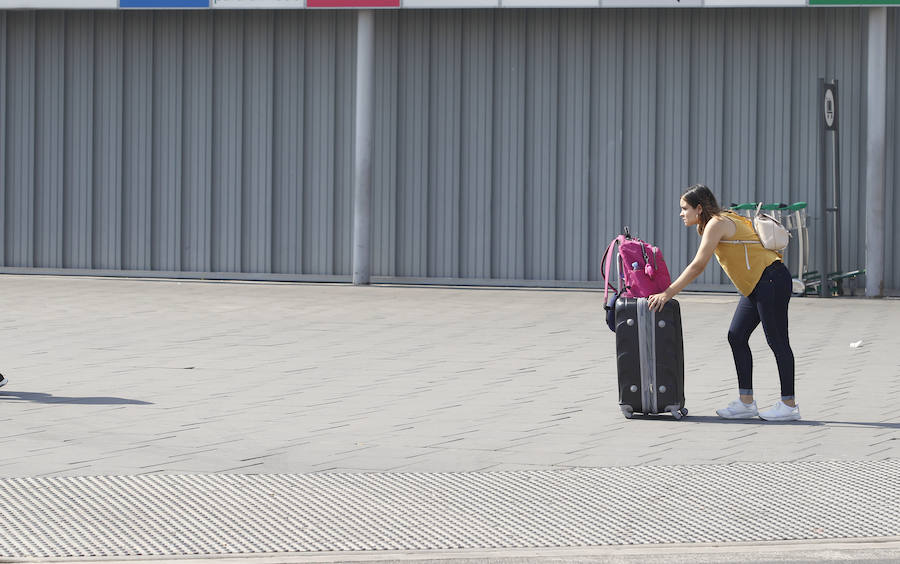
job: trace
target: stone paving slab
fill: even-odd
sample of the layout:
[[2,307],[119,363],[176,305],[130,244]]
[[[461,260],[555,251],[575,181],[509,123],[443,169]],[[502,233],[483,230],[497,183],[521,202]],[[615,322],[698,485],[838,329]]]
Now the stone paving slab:
[[[798,298],[791,301],[791,334],[798,368],[798,398],[805,420],[790,424],[719,420],[713,412],[735,396],[734,369],[725,335],[737,296],[726,294],[686,294],[681,297],[685,331],[687,405],[692,415],[678,423],[665,416],[624,420],[617,407],[614,337],[603,321],[601,292],[586,290],[499,289],[195,282],[20,276],[0,276],[0,367],[11,383],[0,391],[0,477],[173,473],[435,472],[841,460],[900,459],[900,339],[900,300]],[[773,402],[779,394],[775,364],[760,329],[752,339],[759,404]]]

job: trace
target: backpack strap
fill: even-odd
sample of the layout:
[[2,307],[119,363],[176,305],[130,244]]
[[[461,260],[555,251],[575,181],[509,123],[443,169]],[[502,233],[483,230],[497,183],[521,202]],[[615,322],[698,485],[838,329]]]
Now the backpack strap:
[[[757,244],[761,245],[761,242],[758,238],[754,240],[729,240],[721,239],[719,243],[732,244],[741,244],[745,245],[750,244]],[[743,216],[732,211],[728,210],[731,214],[744,223],[753,230],[755,235],[756,231],[751,220]],[[758,207],[757,212],[758,214]]]
[[749,260],[749,253],[747,245],[750,244],[761,244],[761,241],[743,240],[720,240],[720,243],[733,244],[740,244],[744,246],[745,256],[745,261],[747,269],[751,271],[751,266]]
[[626,239],[626,235],[620,235],[611,241],[606,250],[603,261],[601,264],[601,269],[604,273],[605,288],[604,295],[604,306],[606,306],[608,299],[608,292],[611,287],[609,280],[610,268],[614,255],[614,249],[617,244],[621,245]]

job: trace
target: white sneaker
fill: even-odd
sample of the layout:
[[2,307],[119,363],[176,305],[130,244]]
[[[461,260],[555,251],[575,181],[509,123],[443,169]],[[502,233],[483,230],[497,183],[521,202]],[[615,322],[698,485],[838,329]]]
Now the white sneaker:
[[749,404],[745,404],[739,399],[733,401],[725,408],[716,410],[716,412],[720,417],[728,419],[748,419],[756,417],[758,414],[757,406],[755,401]]
[[773,407],[759,412],[759,418],[769,421],[791,421],[801,419],[799,411],[799,406],[791,407],[785,404],[783,401],[779,400]]

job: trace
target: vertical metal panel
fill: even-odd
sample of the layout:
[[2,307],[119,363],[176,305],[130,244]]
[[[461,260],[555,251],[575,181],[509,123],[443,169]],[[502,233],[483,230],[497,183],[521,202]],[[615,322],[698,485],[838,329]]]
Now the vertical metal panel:
[[185,36],[184,41],[184,90],[183,109],[184,145],[181,241],[181,266],[183,270],[205,272],[211,270],[212,198],[212,124],[213,72],[212,27],[213,19],[208,13],[198,12],[187,12],[184,17]]
[[93,158],[93,144],[94,13],[89,11],[67,13],[65,67],[65,127],[64,204],[64,266],[68,268],[92,268]]
[[393,276],[397,271],[397,167],[398,114],[399,86],[399,12],[378,12],[375,21],[376,28],[375,35],[376,48],[375,61],[375,114],[373,132],[372,195],[372,216],[370,237],[372,253],[372,274],[378,276]]
[[[691,30],[691,44],[690,103],[687,107],[690,115],[690,136],[688,147],[689,176],[678,191],[678,196],[688,186],[698,183],[708,185],[714,190],[723,190],[724,142],[724,111],[725,49],[715,47],[725,45],[727,10],[703,10],[694,14]],[[694,229],[681,229],[674,245],[666,245],[664,252],[671,272],[680,272],[693,259],[700,241]],[[706,284],[719,283],[722,277],[714,267],[706,269],[699,281]]]
[[273,272],[282,273],[300,272],[303,246],[302,233],[304,161],[304,133],[305,48],[304,15],[295,11],[278,14],[275,23],[274,65],[276,70],[274,78],[273,163],[273,251],[272,266]]
[[552,250],[555,257],[555,270],[552,274],[554,279],[577,280],[588,280],[588,268],[591,250],[598,252],[591,243],[588,226],[589,208],[589,174],[591,158],[590,131],[590,100],[591,36],[590,11],[569,10],[561,12],[559,66],[559,112],[558,162],[556,179],[557,189],[556,245]]
[[305,115],[306,133],[304,174],[305,178],[303,215],[304,235],[303,273],[326,274],[332,272],[334,253],[334,148],[336,47],[337,15],[330,11],[316,18],[308,18],[306,31],[308,54],[306,70],[306,102]]
[[428,161],[430,172],[428,179],[429,192],[428,205],[427,276],[454,277],[459,276],[460,208],[460,148],[462,21],[460,12],[453,11],[440,14],[439,24],[432,27],[430,48],[431,64],[430,84],[427,93],[432,102],[429,110],[430,118],[428,124],[430,132]]
[[[724,39],[725,61],[723,89],[722,186],[711,186],[721,206],[754,200],[757,180],[758,144],[759,90],[760,10],[740,9],[733,16],[726,19]],[[711,268],[706,271],[700,281],[704,283],[727,283],[727,279],[719,268]]]
[[621,221],[630,225],[634,233],[650,241],[655,241],[656,235],[652,219],[647,212],[657,204],[654,197],[656,180],[656,106],[658,39],[658,26],[659,12],[652,10],[638,10],[626,19],[625,41],[624,106],[623,180],[622,189],[627,196],[624,200]]
[[834,50],[831,74],[839,80],[839,99],[842,122],[840,136],[841,159],[840,228],[840,241],[841,271],[864,268],[865,256],[865,239],[863,227],[866,221],[865,204],[865,154],[866,148],[865,125],[866,121],[865,100],[866,64],[866,36],[862,33],[867,26],[868,18],[865,10],[853,10],[845,14],[838,14],[830,35],[834,38],[833,43],[840,48]]
[[[850,151],[851,166],[846,167],[848,176],[844,183],[844,193],[851,197],[857,212],[845,214],[842,232],[845,236],[843,245],[846,245],[843,256],[856,256],[858,260],[846,262],[845,267],[849,269],[860,267],[864,267],[866,242],[858,226],[865,225],[866,211],[865,190],[852,188],[865,186],[866,170],[866,149],[867,142],[866,127],[866,105],[863,101],[867,93],[861,86],[866,80],[863,64],[855,62],[866,60],[865,53],[867,49],[867,33],[862,24],[869,19],[864,11],[857,11],[852,14],[851,24],[852,32],[850,36],[853,52],[857,52],[856,59],[846,63],[854,74],[852,81],[859,83],[860,87],[847,89],[849,104],[858,117],[850,143],[844,142],[845,151]],[[885,287],[900,288],[895,279],[893,285]],[[899,258],[900,255],[892,255]]]
[[[7,170],[6,163],[6,155],[8,144],[9,132],[6,122],[6,116],[7,64],[8,55],[7,48],[8,39],[7,28],[7,11],[0,11],[0,202],[6,208],[6,197],[7,193],[5,171]],[[6,222],[5,213],[0,213],[0,264],[6,264],[6,254],[5,250],[6,242],[5,232],[6,228]]]
[[755,197],[756,185],[757,141],[758,129],[757,124],[759,96],[759,43],[760,11],[743,9],[726,22],[725,44],[727,65],[725,70],[724,121],[723,143],[724,147],[723,186],[717,191],[722,203],[751,201]]
[[597,252],[592,254],[589,272],[591,280],[603,280],[602,255],[606,242],[622,230],[624,196],[627,192],[623,184],[623,140],[624,68],[624,35],[626,12],[622,10],[601,11],[592,11],[591,113],[591,197],[590,220],[592,225],[591,240],[597,242]]
[[[783,13],[774,10],[760,13],[756,21],[752,22],[750,34],[757,34],[755,39],[751,39],[752,50],[748,54],[748,66],[752,64],[755,55],[757,71],[754,78],[753,70],[747,79],[749,87],[755,91],[755,105],[751,96],[747,101],[747,107],[751,108],[749,122],[732,122],[732,142],[743,136],[738,128],[753,132],[748,136],[747,143],[754,143],[752,150],[753,160],[749,162],[749,176],[741,186],[739,200],[729,196],[730,191],[723,187],[722,206],[741,201],[781,201],[787,198],[789,186],[789,170],[785,167],[790,158],[789,145],[789,132],[779,125],[789,121],[790,84],[785,81],[790,72],[789,41],[784,36],[791,26]],[[743,156],[737,156],[731,163],[742,161]],[[742,151],[744,146],[741,141],[738,145]],[[740,177],[744,179],[744,172],[741,168]],[[724,275],[720,281],[728,282]]]
[[[885,207],[885,288],[900,289],[900,227],[896,220],[900,215],[900,161],[900,112],[897,104],[887,103],[887,115],[886,182]],[[900,95],[900,10],[888,10],[887,96],[887,100],[897,100]]]
[[242,272],[268,272],[271,266],[272,166],[273,52],[273,16],[272,12],[250,11],[245,15],[245,60],[253,63],[244,66],[244,125],[242,225]]
[[123,60],[122,55],[123,33],[123,14],[115,12],[99,12],[95,20],[95,91],[94,102],[94,186],[92,220],[93,243],[92,250],[92,267],[102,269],[121,269],[122,153],[122,112]]
[[691,159],[690,155],[692,124],[690,109],[692,89],[698,84],[685,78],[692,76],[691,38],[693,13],[674,9],[659,22],[659,51],[656,102],[659,108],[657,116],[658,132],[656,140],[657,167],[659,171],[655,184],[655,204],[645,211],[657,227],[654,242],[662,248],[668,264],[674,266],[680,264],[679,255],[669,256],[669,251],[685,245],[687,238],[697,239],[695,235],[687,230],[680,219],[678,204],[682,190],[689,184]]
[[[34,266],[48,268],[61,268],[63,264],[62,248],[63,226],[63,174],[64,152],[63,135],[64,97],[59,94],[64,91],[64,58],[65,16],[63,12],[37,12],[35,111],[35,255]],[[0,123],[0,132],[4,128]]]
[[822,118],[819,104],[818,79],[826,77],[826,49],[827,37],[825,23],[828,11],[811,10],[809,14],[805,12],[795,17],[793,25],[793,82],[791,106],[791,200],[808,202],[808,228],[811,247],[810,257],[812,269],[817,269],[815,262],[815,250],[822,227],[822,219],[819,207],[820,157],[819,143],[820,139],[819,123]]
[[35,53],[35,12],[13,12],[9,18],[8,37],[8,81],[7,90],[8,118],[7,127],[9,128],[5,177],[7,188],[5,204],[6,234],[6,261],[9,265],[22,267],[33,266],[34,139]]
[[241,206],[243,126],[244,36],[243,16],[240,12],[221,11],[214,13],[214,72],[213,125],[212,251],[211,264],[214,271],[226,272],[241,271]]
[[411,12],[400,13],[399,80],[401,85],[398,92],[398,163],[397,196],[398,200],[397,225],[397,274],[404,276],[427,276],[428,207],[429,135],[429,110],[430,16],[428,12]]
[[559,65],[559,10],[540,10],[529,12],[526,45],[527,68],[525,85],[526,91],[525,164],[525,279],[547,280],[555,277],[556,222],[557,214],[557,170]]
[[756,183],[751,188],[752,199],[770,202],[780,202],[790,198],[790,131],[782,125],[791,122],[791,78],[792,74],[791,41],[791,10],[770,10],[762,13],[760,19],[759,44],[759,75],[756,87],[758,91],[758,113],[755,125],[757,142]]
[[493,117],[494,57],[484,55],[492,52],[495,11],[463,11],[462,16],[462,58],[460,125],[460,226],[459,230],[460,246],[459,275],[464,278],[491,278],[491,237],[492,195],[495,189],[492,184],[493,168],[492,149],[494,136]]
[[182,139],[183,43],[183,12],[160,12],[155,16],[153,55],[153,195],[152,210],[153,244],[151,264],[153,269],[174,271],[181,269],[181,245]]
[[151,269],[152,230],[151,226],[153,145],[152,141],[153,27],[153,14],[149,12],[125,13],[123,45],[124,68],[122,158],[122,269]]
[[524,244],[525,234],[524,213],[526,93],[526,11],[503,11],[496,15],[494,90],[494,193],[492,203],[492,277],[503,279],[521,279],[525,277]]
[[725,59],[723,49],[713,48],[717,45],[724,45],[726,10],[703,10],[693,14],[691,25],[690,103],[687,107],[691,120],[690,127],[691,135],[688,149],[690,169],[687,185],[701,183],[716,187],[722,186],[723,140],[723,91]]
[[354,176],[355,157],[354,150],[355,115],[356,43],[357,23],[356,14],[349,11],[338,12],[336,21],[335,70],[335,111],[333,127],[334,131],[333,147],[334,151],[334,192],[333,231],[333,258],[331,267],[326,274],[352,275],[352,248]]

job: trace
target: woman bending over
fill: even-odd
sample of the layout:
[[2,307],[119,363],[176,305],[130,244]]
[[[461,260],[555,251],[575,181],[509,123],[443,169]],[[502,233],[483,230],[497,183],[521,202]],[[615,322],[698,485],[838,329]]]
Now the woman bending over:
[[[651,310],[660,311],[665,303],[676,295],[702,273],[713,254],[741,295],[728,332],[728,338],[733,354],[738,379],[739,398],[716,412],[721,418],[742,419],[757,417],[772,421],[800,420],[799,407],[795,403],[794,378],[795,362],[788,335],[788,305],[791,295],[791,276],[779,253],[763,247],[750,221],[733,212],[720,209],[715,197],[708,187],[698,184],[687,189],[680,199],[681,217],[686,227],[696,225],[701,242],[695,257],[682,273],[664,292],[650,296],[647,301]],[[781,385],[781,399],[771,408],[759,412],[753,395],[752,374],[753,366],[749,340],[752,333],[761,322],[767,341],[775,356]]]

